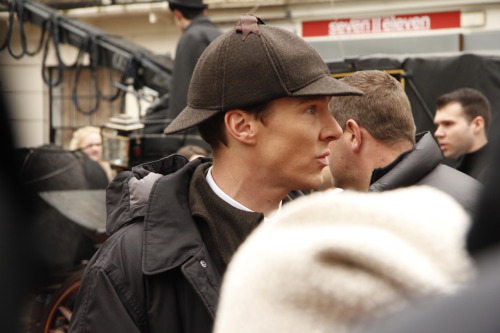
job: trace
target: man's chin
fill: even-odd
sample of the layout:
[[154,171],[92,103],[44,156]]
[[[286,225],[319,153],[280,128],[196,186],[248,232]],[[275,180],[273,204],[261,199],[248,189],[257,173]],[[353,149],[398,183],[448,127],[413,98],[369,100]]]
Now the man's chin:
[[445,158],[454,160],[458,159],[459,155],[451,154],[449,154],[443,153],[443,155]]
[[311,178],[310,182],[309,182],[303,186],[302,185],[300,190],[305,191],[312,190],[316,190],[320,188],[323,184],[324,180],[323,179],[323,175],[321,174],[315,179]]

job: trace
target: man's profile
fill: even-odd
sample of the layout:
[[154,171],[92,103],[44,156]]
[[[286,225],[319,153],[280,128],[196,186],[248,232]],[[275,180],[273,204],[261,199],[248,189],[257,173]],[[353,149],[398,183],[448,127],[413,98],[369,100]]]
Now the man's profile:
[[113,332],[210,333],[215,318],[222,278],[234,252],[250,233],[261,223],[266,223],[280,212],[282,206],[302,193],[295,191],[315,188],[323,182],[322,170],[328,163],[329,150],[328,143],[339,138],[342,131],[330,112],[329,103],[332,96],[361,95],[361,91],[335,79],[317,52],[300,37],[284,29],[266,25],[257,17],[246,13],[232,29],[213,41],[199,59],[190,83],[187,105],[165,130],[166,135],[197,127],[211,149],[212,158],[197,158],[189,162],[182,156],[175,154],[160,160],[144,164],[119,174],[109,186],[107,192],[107,230],[110,236],[89,263],[83,278],[69,331],[82,333],[100,331]]
[[487,165],[486,159],[488,144],[488,132],[491,122],[491,109],[490,104],[486,96],[476,89],[468,88],[461,88],[439,96],[436,102],[436,111],[434,119],[434,123],[436,127],[434,134],[444,155],[446,158],[458,160],[456,167],[459,170],[479,180],[483,179]]

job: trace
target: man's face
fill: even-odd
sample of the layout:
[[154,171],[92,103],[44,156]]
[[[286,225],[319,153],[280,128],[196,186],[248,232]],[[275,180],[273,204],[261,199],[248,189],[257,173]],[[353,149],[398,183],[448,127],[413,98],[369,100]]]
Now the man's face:
[[439,144],[444,156],[447,158],[456,159],[461,155],[468,152],[474,142],[474,138],[473,129],[470,123],[464,115],[462,106],[457,102],[452,102],[437,110],[434,120],[434,123],[436,127],[434,134]]
[[255,160],[259,174],[267,178],[270,183],[281,188],[301,190],[313,189],[319,187],[323,181],[322,169],[329,164],[328,157],[330,153],[328,143],[339,138],[342,133],[340,126],[331,114],[328,103],[331,97],[292,98],[287,97],[278,99],[272,102],[272,109],[263,122],[258,125],[257,155]]

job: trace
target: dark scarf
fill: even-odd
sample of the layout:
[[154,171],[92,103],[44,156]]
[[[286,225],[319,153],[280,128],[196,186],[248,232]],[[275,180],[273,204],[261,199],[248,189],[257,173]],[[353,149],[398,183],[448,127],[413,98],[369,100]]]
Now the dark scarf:
[[210,187],[206,179],[206,173],[211,164],[206,163],[197,167],[194,173],[190,186],[190,209],[194,217],[203,240],[207,247],[208,251],[212,257],[219,272],[223,275],[232,256],[240,245],[246,238],[260,223],[264,217],[262,213],[249,212],[238,209],[232,206],[220,198]]

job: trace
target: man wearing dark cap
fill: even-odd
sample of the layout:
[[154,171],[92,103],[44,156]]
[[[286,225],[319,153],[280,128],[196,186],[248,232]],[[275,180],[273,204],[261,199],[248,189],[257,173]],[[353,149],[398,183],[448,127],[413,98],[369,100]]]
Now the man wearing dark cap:
[[202,0],[169,0],[169,7],[173,14],[175,23],[183,33],[177,45],[173,69],[172,79],[169,94],[169,106],[167,112],[167,119],[174,119],[182,110],[186,106],[189,83],[197,61],[207,46],[216,38],[221,35],[221,31],[213,25],[206,15],[207,5],[203,4]]
[[331,77],[327,67],[315,50],[299,37],[286,30],[266,25],[253,15],[243,15],[233,29],[222,35],[209,45],[197,63],[189,89],[187,106],[165,130],[166,135],[198,126],[201,136],[211,145],[213,159],[199,158],[189,162],[182,156],[175,155],[121,172],[109,186],[107,192],[107,230],[110,236],[89,263],[84,275],[69,332],[211,332],[222,278],[233,253],[254,228],[279,213],[282,204],[292,199],[297,190],[316,188],[323,181],[322,170],[328,163],[328,143],[338,138],[342,133],[329,108],[331,96],[358,95],[363,93]]

